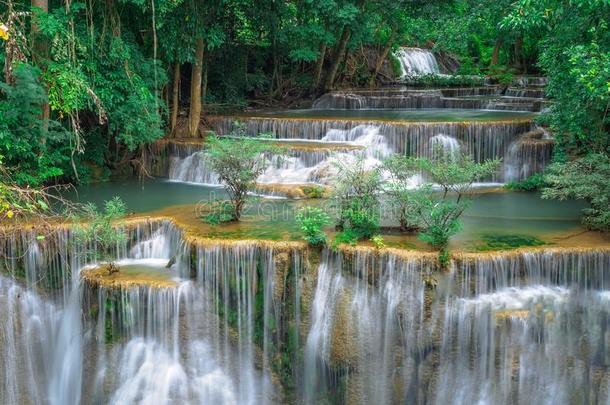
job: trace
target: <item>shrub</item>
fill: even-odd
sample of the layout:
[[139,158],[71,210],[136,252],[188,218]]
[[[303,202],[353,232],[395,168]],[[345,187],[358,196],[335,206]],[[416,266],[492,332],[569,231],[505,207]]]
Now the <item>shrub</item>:
[[380,235],[376,235],[371,238],[371,242],[372,242],[376,249],[381,249],[386,247],[385,242],[382,236]]
[[305,207],[296,216],[296,221],[299,226],[305,240],[310,244],[314,246],[324,244],[327,240],[327,236],[323,229],[323,228],[331,223],[331,219],[322,209],[315,207]]
[[325,197],[324,196],[325,188],[321,186],[317,185],[307,185],[302,187],[302,190],[305,196],[308,198],[316,199]]
[[103,211],[99,212],[95,204],[90,203],[85,206],[84,214],[78,219],[85,224],[75,226],[74,230],[75,240],[84,246],[84,254],[89,259],[110,261],[110,272],[117,271],[112,261],[113,255],[113,249],[126,241],[127,237],[126,233],[121,224],[116,222],[127,214],[127,209],[125,204],[120,197],[117,196],[112,199],[105,202]]
[[269,139],[269,135],[262,135],[258,138],[247,138],[243,127],[238,125],[236,130],[226,137],[220,137],[213,134],[206,139],[207,143],[206,153],[209,159],[211,167],[217,174],[226,187],[232,209],[231,220],[238,221],[246,204],[248,194],[255,189],[257,178],[265,171],[269,164],[265,156],[267,152],[279,153],[281,150],[269,143],[264,141]]
[[210,211],[209,213],[203,216],[203,220],[208,223],[212,225],[217,225],[221,223],[233,221],[233,212],[234,210],[232,204],[228,201],[224,201],[216,201],[211,204]]
[[438,150],[434,159],[419,159],[419,165],[430,182],[440,187],[440,193],[435,191],[430,183],[421,187],[416,200],[418,216],[422,229],[419,235],[421,239],[429,243],[432,247],[442,250],[446,248],[450,237],[462,229],[462,225],[459,219],[468,206],[473,195],[472,190],[474,182],[492,175],[500,165],[500,159],[488,160],[478,164],[469,156],[461,152],[449,154]]
[[372,237],[377,234],[380,226],[380,207],[379,194],[382,182],[380,170],[376,168],[366,168],[363,157],[345,164],[337,163],[339,171],[332,199],[334,206],[339,213],[336,224],[337,229],[342,231],[351,230],[350,234],[358,240]]
[[590,204],[589,208],[584,209],[583,223],[592,229],[610,231],[610,158],[607,154],[597,153],[586,156],[570,162],[552,164],[548,169],[545,177],[548,187],[543,190],[542,198],[564,200],[573,198],[586,200]]
[[537,173],[532,175],[525,179],[518,181],[512,181],[507,184],[503,187],[509,190],[520,191],[536,191],[544,187],[546,184],[544,177],[541,173]]

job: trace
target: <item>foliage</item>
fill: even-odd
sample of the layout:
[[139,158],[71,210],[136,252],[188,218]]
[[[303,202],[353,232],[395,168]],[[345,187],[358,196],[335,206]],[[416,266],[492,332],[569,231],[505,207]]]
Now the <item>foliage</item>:
[[[473,196],[473,186],[474,182],[492,175],[500,165],[500,160],[488,160],[478,164],[469,156],[462,152],[454,153],[445,152],[441,149],[436,149],[434,159],[419,159],[418,164],[429,183],[422,185],[417,192],[413,194],[414,201],[413,207],[420,229],[419,237],[433,247],[442,250],[446,249],[450,237],[462,229],[460,218],[468,206]],[[434,190],[437,186],[441,190]]]
[[38,78],[40,71],[29,65],[21,64],[13,70],[15,81],[14,85],[0,83],[0,90],[4,94],[0,101],[0,151],[7,172],[18,185],[38,186],[48,180],[62,175],[67,159],[67,151],[68,134],[58,122],[42,118],[41,113],[42,106],[47,100],[44,89]]
[[610,117],[607,112],[610,101],[610,33],[608,25],[610,18],[610,3],[604,0],[544,0],[533,2],[526,0],[519,0],[513,7],[512,13],[505,18],[504,25],[544,33],[539,64],[549,79],[547,93],[554,101],[547,118],[557,142],[557,150],[560,155],[578,156],[587,153],[607,152],[610,145]]
[[67,187],[54,185],[42,187],[23,187],[18,184],[12,179],[11,175],[4,166],[2,156],[0,156],[0,221],[35,217],[39,220],[60,220],[79,210],[80,206],[63,198],[61,194]]
[[414,230],[418,228],[417,206],[416,189],[415,191],[414,176],[419,175],[420,163],[419,159],[396,155],[387,159],[383,163],[383,169],[389,173],[390,179],[385,185],[385,189],[386,193],[389,198],[392,212],[398,219],[401,231],[405,232]]
[[216,201],[212,203],[210,211],[203,218],[204,221],[212,225],[218,225],[221,223],[230,222],[233,220],[234,216],[233,217],[234,212],[233,205],[228,201]]
[[452,87],[456,86],[463,87],[471,87],[482,86],[484,83],[484,78],[480,76],[468,75],[440,75],[425,75],[415,76],[408,78],[407,83],[412,86],[423,87]]
[[340,244],[346,244],[351,246],[355,246],[357,242],[361,239],[358,233],[353,229],[345,229],[347,230],[340,231],[336,233],[332,245],[331,244],[332,249],[336,250]]
[[[451,255],[448,249],[442,249],[439,253],[438,259],[440,265],[442,269],[446,269],[449,266],[451,258]],[[426,283],[428,284],[432,284],[436,287],[436,283]]]
[[338,212],[336,227],[342,231],[349,231],[349,236],[354,236],[357,240],[370,238],[376,234],[380,226],[380,205],[379,196],[382,180],[379,168],[375,167],[371,168],[367,167],[364,159],[360,157],[353,161],[345,162],[335,162],[338,170],[337,178],[332,198],[333,206]]
[[606,231],[610,230],[610,157],[606,154],[590,154],[570,162],[555,163],[549,166],[545,179],[549,186],[543,190],[543,198],[563,200],[574,198],[583,199],[590,203],[590,207],[584,209],[584,224],[593,229]]
[[86,223],[75,225],[74,232],[75,241],[85,248],[84,252],[86,257],[93,260],[108,260],[112,262],[113,250],[126,241],[127,235],[119,220],[127,214],[127,209],[125,204],[119,196],[105,202],[103,211],[99,211],[96,205],[91,203],[85,206],[84,213],[75,220]]
[[327,236],[323,229],[323,228],[331,223],[331,219],[322,209],[315,207],[305,207],[298,213],[295,218],[304,236],[303,237],[308,243],[314,246],[324,244],[327,240]]
[[381,235],[376,235],[371,238],[371,242],[372,242],[376,249],[382,249],[386,247],[385,241]]
[[259,138],[249,138],[245,136],[243,129],[239,127],[230,136],[222,137],[212,134],[206,138],[207,147],[205,153],[211,167],[226,187],[232,209],[231,218],[234,222],[239,220],[247,200],[248,194],[254,190],[257,178],[265,171],[269,163],[264,154],[273,151],[277,153],[281,152],[268,142],[263,142],[270,137],[262,134]]
[[536,191],[544,187],[546,184],[543,174],[539,173],[535,173],[525,179],[517,181],[512,181],[505,184],[504,187],[509,190],[522,191]]
[[534,236],[524,235],[483,235],[482,240],[483,244],[475,248],[479,251],[484,251],[507,250],[523,247],[541,246],[545,244],[545,242]]
[[325,188],[321,186],[317,185],[307,185],[302,187],[302,190],[306,197],[309,198],[316,199],[323,198],[325,193]]

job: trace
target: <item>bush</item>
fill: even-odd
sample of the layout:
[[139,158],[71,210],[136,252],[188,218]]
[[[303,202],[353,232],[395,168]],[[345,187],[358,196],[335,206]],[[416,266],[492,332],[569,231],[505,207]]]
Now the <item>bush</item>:
[[536,191],[544,187],[546,184],[544,177],[541,173],[537,173],[532,175],[525,179],[518,181],[512,181],[504,185],[505,189],[517,191]]
[[302,190],[305,196],[308,198],[316,199],[325,197],[324,196],[325,188],[321,186],[317,185],[307,185],[302,187]]
[[548,169],[545,177],[548,187],[543,190],[542,198],[562,200],[571,199],[585,199],[591,206],[584,210],[583,223],[592,229],[610,231],[610,155],[598,153],[589,155],[570,162],[552,164]]
[[264,154],[269,152],[280,153],[280,149],[265,141],[269,139],[269,135],[262,135],[258,138],[247,138],[243,127],[238,125],[236,130],[226,137],[220,137],[213,134],[206,139],[207,145],[206,153],[209,159],[212,168],[226,187],[232,209],[231,216],[231,221],[238,221],[246,204],[248,193],[255,189],[257,178],[265,171],[269,164]]
[[376,249],[381,249],[386,247],[385,241],[381,235],[376,235],[371,238],[371,242],[372,242]]
[[296,221],[299,226],[305,240],[310,244],[314,246],[324,244],[327,240],[327,236],[323,229],[323,228],[331,223],[331,219],[322,209],[315,207],[305,207],[296,216]]
[[112,199],[105,202],[103,211],[100,212],[95,205],[91,203],[85,206],[84,214],[80,217],[76,218],[85,224],[76,226],[74,230],[75,240],[85,246],[84,253],[87,258],[95,260],[107,260],[111,261],[110,266],[111,271],[115,268],[112,264],[113,250],[127,239],[127,235],[121,224],[116,222],[127,214],[127,209],[125,204],[120,197],[117,196]]
[[209,213],[203,216],[203,220],[208,223],[212,225],[217,225],[221,223],[230,222],[233,220],[233,214],[234,210],[232,204],[228,201],[217,201],[212,203]]
[[[427,242],[436,249],[444,250],[448,246],[449,238],[461,230],[462,225],[459,219],[468,206],[473,196],[473,183],[492,175],[500,165],[500,159],[488,160],[478,164],[469,156],[461,152],[457,154],[445,153],[441,150],[437,150],[434,159],[419,159],[419,166],[431,184],[427,184],[421,187],[416,199],[417,213],[422,230],[419,235],[421,239]],[[432,184],[440,187],[440,192],[434,191]]]
[[337,229],[343,231],[350,230],[350,234],[358,240],[370,238],[378,233],[380,225],[380,207],[379,194],[382,183],[381,174],[379,168],[367,168],[362,157],[356,160],[345,164],[337,163],[339,171],[332,199],[334,206],[339,213],[336,225]]

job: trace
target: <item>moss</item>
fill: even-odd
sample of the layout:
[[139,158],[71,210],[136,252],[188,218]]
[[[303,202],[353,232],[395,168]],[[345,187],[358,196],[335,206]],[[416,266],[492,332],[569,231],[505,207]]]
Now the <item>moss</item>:
[[482,239],[482,244],[475,247],[477,251],[511,250],[523,247],[541,246],[546,244],[545,242],[533,236],[523,235],[484,235]]
[[310,185],[306,186],[303,186],[302,189],[303,192],[307,198],[323,198],[325,195],[326,190],[324,187],[316,185]]
[[512,181],[504,185],[505,189],[516,191],[536,191],[546,186],[546,183],[544,177],[541,173],[536,173],[525,179],[518,181]]
[[395,78],[400,78],[402,75],[402,69],[400,61],[391,51],[388,55],[388,57],[392,70],[392,72]]

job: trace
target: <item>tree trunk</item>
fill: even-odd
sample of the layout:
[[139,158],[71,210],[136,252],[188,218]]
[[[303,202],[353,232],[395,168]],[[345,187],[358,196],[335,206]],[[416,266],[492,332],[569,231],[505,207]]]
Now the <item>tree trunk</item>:
[[516,39],[514,47],[515,57],[515,67],[520,70],[524,70],[522,54],[523,41],[523,37],[520,36]]
[[171,119],[171,126],[172,134],[175,134],[177,124],[179,109],[179,103],[181,71],[179,62],[176,62],[174,66],[174,76],[172,86],[172,96]]
[[190,99],[189,120],[189,137],[196,137],[198,133],[198,129],[201,121],[201,113],[202,109],[201,98],[202,73],[203,61],[205,46],[203,39],[198,39],[196,49],[195,62],[192,67]]
[[326,43],[322,43],[320,47],[320,54],[316,63],[313,79],[312,87],[315,91],[319,87],[322,74],[325,57],[327,49]]
[[377,76],[383,65],[383,63],[386,59],[391,49],[393,43],[396,36],[396,32],[397,31],[393,30],[388,41],[382,52],[378,56],[375,66],[374,70],[369,81],[369,87],[373,87],[376,81]]
[[502,37],[498,36],[495,42],[495,43],[490,63],[490,66],[495,66],[499,64],[499,57],[500,49],[502,45]]
[[206,56],[203,68],[203,74],[202,95],[202,99],[204,103],[207,95],[208,83],[208,74],[209,68],[207,54]]
[[345,25],[343,28],[342,34],[339,42],[333,54],[331,64],[324,83],[323,90],[328,91],[332,89],[338,70],[340,64],[341,64],[351,33],[349,26]]

